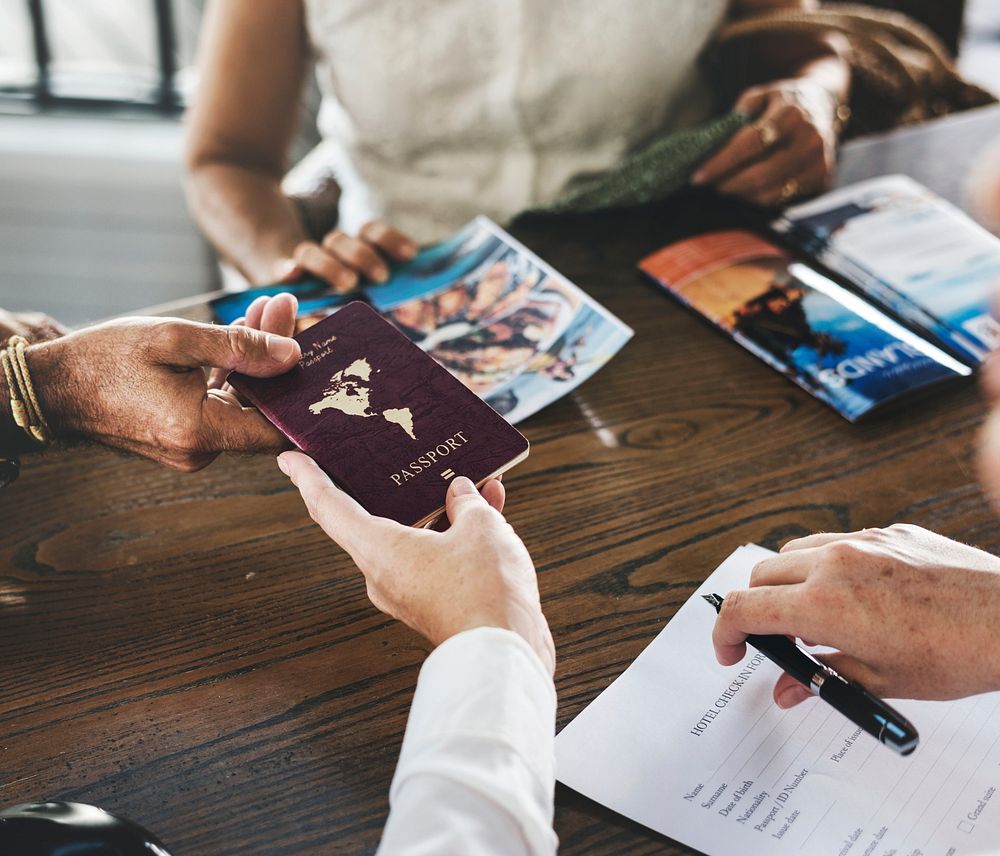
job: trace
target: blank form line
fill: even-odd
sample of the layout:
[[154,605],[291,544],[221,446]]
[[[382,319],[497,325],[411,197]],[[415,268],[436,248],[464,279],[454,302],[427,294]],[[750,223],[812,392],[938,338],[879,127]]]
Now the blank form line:
[[[932,832],[930,838],[932,841],[934,836],[972,780],[977,774],[1000,740],[1000,734],[998,734],[989,748],[983,756],[979,763],[959,789],[955,797]],[[984,723],[983,728],[990,722],[1000,703],[997,703]],[[965,754],[972,750],[973,742]]]
[[860,774],[863,768],[868,762],[874,754],[876,749],[881,745],[879,741],[872,741],[872,745],[867,756],[866,757],[859,767],[857,772]]
[[858,773],[861,773],[865,766],[875,754],[875,749],[881,744],[876,740],[873,744],[872,748],[869,753],[864,762],[859,766]]
[[800,846],[800,850],[802,850],[807,842],[818,829],[829,814],[832,809],[836,804],[838,800],[834,800],[806,838]]
[[[976,741],[990,719],[989,714],[981,724],[965,749],[962,753],[955,761],[946,775],[942,776],[942,780],[928,802],[928,810],[934,805],[941,791],[949,782],[951,776],[974,745]],[[980,706],[980,702],[978,700],[963,722],[961,728],[965,725]],[[957,735],[957,731],[949,741],[946,748],[950,747],[952,742]],[[912,832],[901,842],[905,844]]]
[[[882,801],[866,823],[866,826],[871,823],[881,810],[900,782],[909,771],[907,767],[903,765],[900,773],[896,780],[887,791],[885,796]],[[946,717],[946,716],[936,723],[929,736],[926,740],[930,740],[934,736]]]
[[[755,780],[762,778],[766,770],[777,756],[792,740],[812,714],[816,707],[815,705],[801,716],[800,720],[791,733],[781,742],[755,778]],[[785,717],[789,716],[786,712]]]
[[733,777],[734,780],[739,778],[740,773],[744,770],[756,754],[774,732],[782,723],[783,716],[779,716],[774,725],[771,729],[757,745],[748,757],[744,763],[737,771]]
[[923,784],[934,770],[936,766],[954,739],[960,728],[964,725],[972,711],[970,711],[960,725],[958,725],[946,744],[935,758],[929,765],[927,770],[909,796],[904,802],[893,819],[891,823],[895,823],[918,793]]
[[851,721],[845,719],[844,724],[839,727],[823,749],[818,754],[816,758],[809,768],[810,769],[814,768],[824,754],[825,755],[829,748],[843,731],[845,726],[855,728],[855,724]]
[[[809,741],[807,740],[800,750],[792,759],[775,780],[772,788],[782,781],[782,780],[793,765],[809,747]],[[817,729],[817,733],[824,727],[835,711],[830,707],[826,716]],[[820,707],[817,704],[816,708]]]
[[725,765],[736,751],[737,749],[741,747],[746,739],[763,717],[769,713],[774,708],[766,707],[763,711],[751,725],[738,741],[734,745],[732,750],[709,777],[706,781],[711,781]]

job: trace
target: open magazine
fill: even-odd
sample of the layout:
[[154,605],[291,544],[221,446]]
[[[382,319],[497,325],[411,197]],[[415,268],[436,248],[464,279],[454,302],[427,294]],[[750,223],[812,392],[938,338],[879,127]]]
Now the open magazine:
[[[631,329],[488,219],[476,218],[443,242],[424,249],[411,261],[395,266],[387,283],[364,286],[361,294],[372,306],[512,423],[523,420],[580,385],[620,350],[632,335]],[[231,324],[259,294],[291,289],[299,298],[298,333],[328,316],[359,295],[335,296],[322,283],[306,282],[293,289],[279,285],[228,295],[212,303],[216,321]]]
[[1000,241],[948,203],[905,176],[886,176],[846,187],[790,209],[771,228],[835,275],[837,280],[773,242],[741,229],[715,232],[671,244],[641,261],[639,268],[679,300],[696,311],[777,370],[853,422],[902,397],[943,382],[971,375],[999,337],[1000,329],[990,311],[1000,284]]

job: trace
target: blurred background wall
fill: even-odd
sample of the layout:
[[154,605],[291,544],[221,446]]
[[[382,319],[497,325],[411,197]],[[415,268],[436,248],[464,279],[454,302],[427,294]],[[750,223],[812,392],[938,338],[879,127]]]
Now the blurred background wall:
[[[199,22],[205,0],[0,0],[0,306],[10,309],[40,309],[74,325],[216,288],[219,280],[215,261],[187,215],[181,185],[181,110],[195,83],[193,68]],[[935,28],[958,50],[964,70],[973,78],[996,91],[1000,89],[1000,0],[969,0],[965,7],[956,0],[884,0],[880,5],[906,9]],[[311,117],[318,97],[313,85],[304,104],[300,153],[316,139]]]

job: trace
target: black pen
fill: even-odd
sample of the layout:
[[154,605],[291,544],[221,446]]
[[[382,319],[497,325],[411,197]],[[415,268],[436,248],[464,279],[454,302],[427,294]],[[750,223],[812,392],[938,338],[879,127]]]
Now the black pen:
[[[747,635],[748,643],[858,726],[901,755],[908,755],[916,749],[920,736],[914,726],[897,711],[856,683],[847,680],[812,656],[784,635]],[[724,599],[717,594],[701,596],[719,612]]]

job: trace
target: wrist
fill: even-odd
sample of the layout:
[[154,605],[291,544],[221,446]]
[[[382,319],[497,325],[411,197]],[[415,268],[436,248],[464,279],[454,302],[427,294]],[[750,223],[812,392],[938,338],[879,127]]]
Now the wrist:
[[490,627],[510,631],[524,639],[536,654],[549,674],[554,674],[555,666],[555,653],[553,640],[546,620],[539,607],[531,608],[527,607],[519,608],[515,607],[499,613],[492,612],[476,613],[469,615],[463,624],[445,637],[449,638],[461,632],[482,627]]
[[26,352],[26,359],[42,412],[48,424],[54,440],[63,439],[79,434],[82,427],[80,420],[81,413],[72,394],[73,384],[70,378],[71,361],[68,353],[72,348],[72,337],[65,337],[31,346]]

